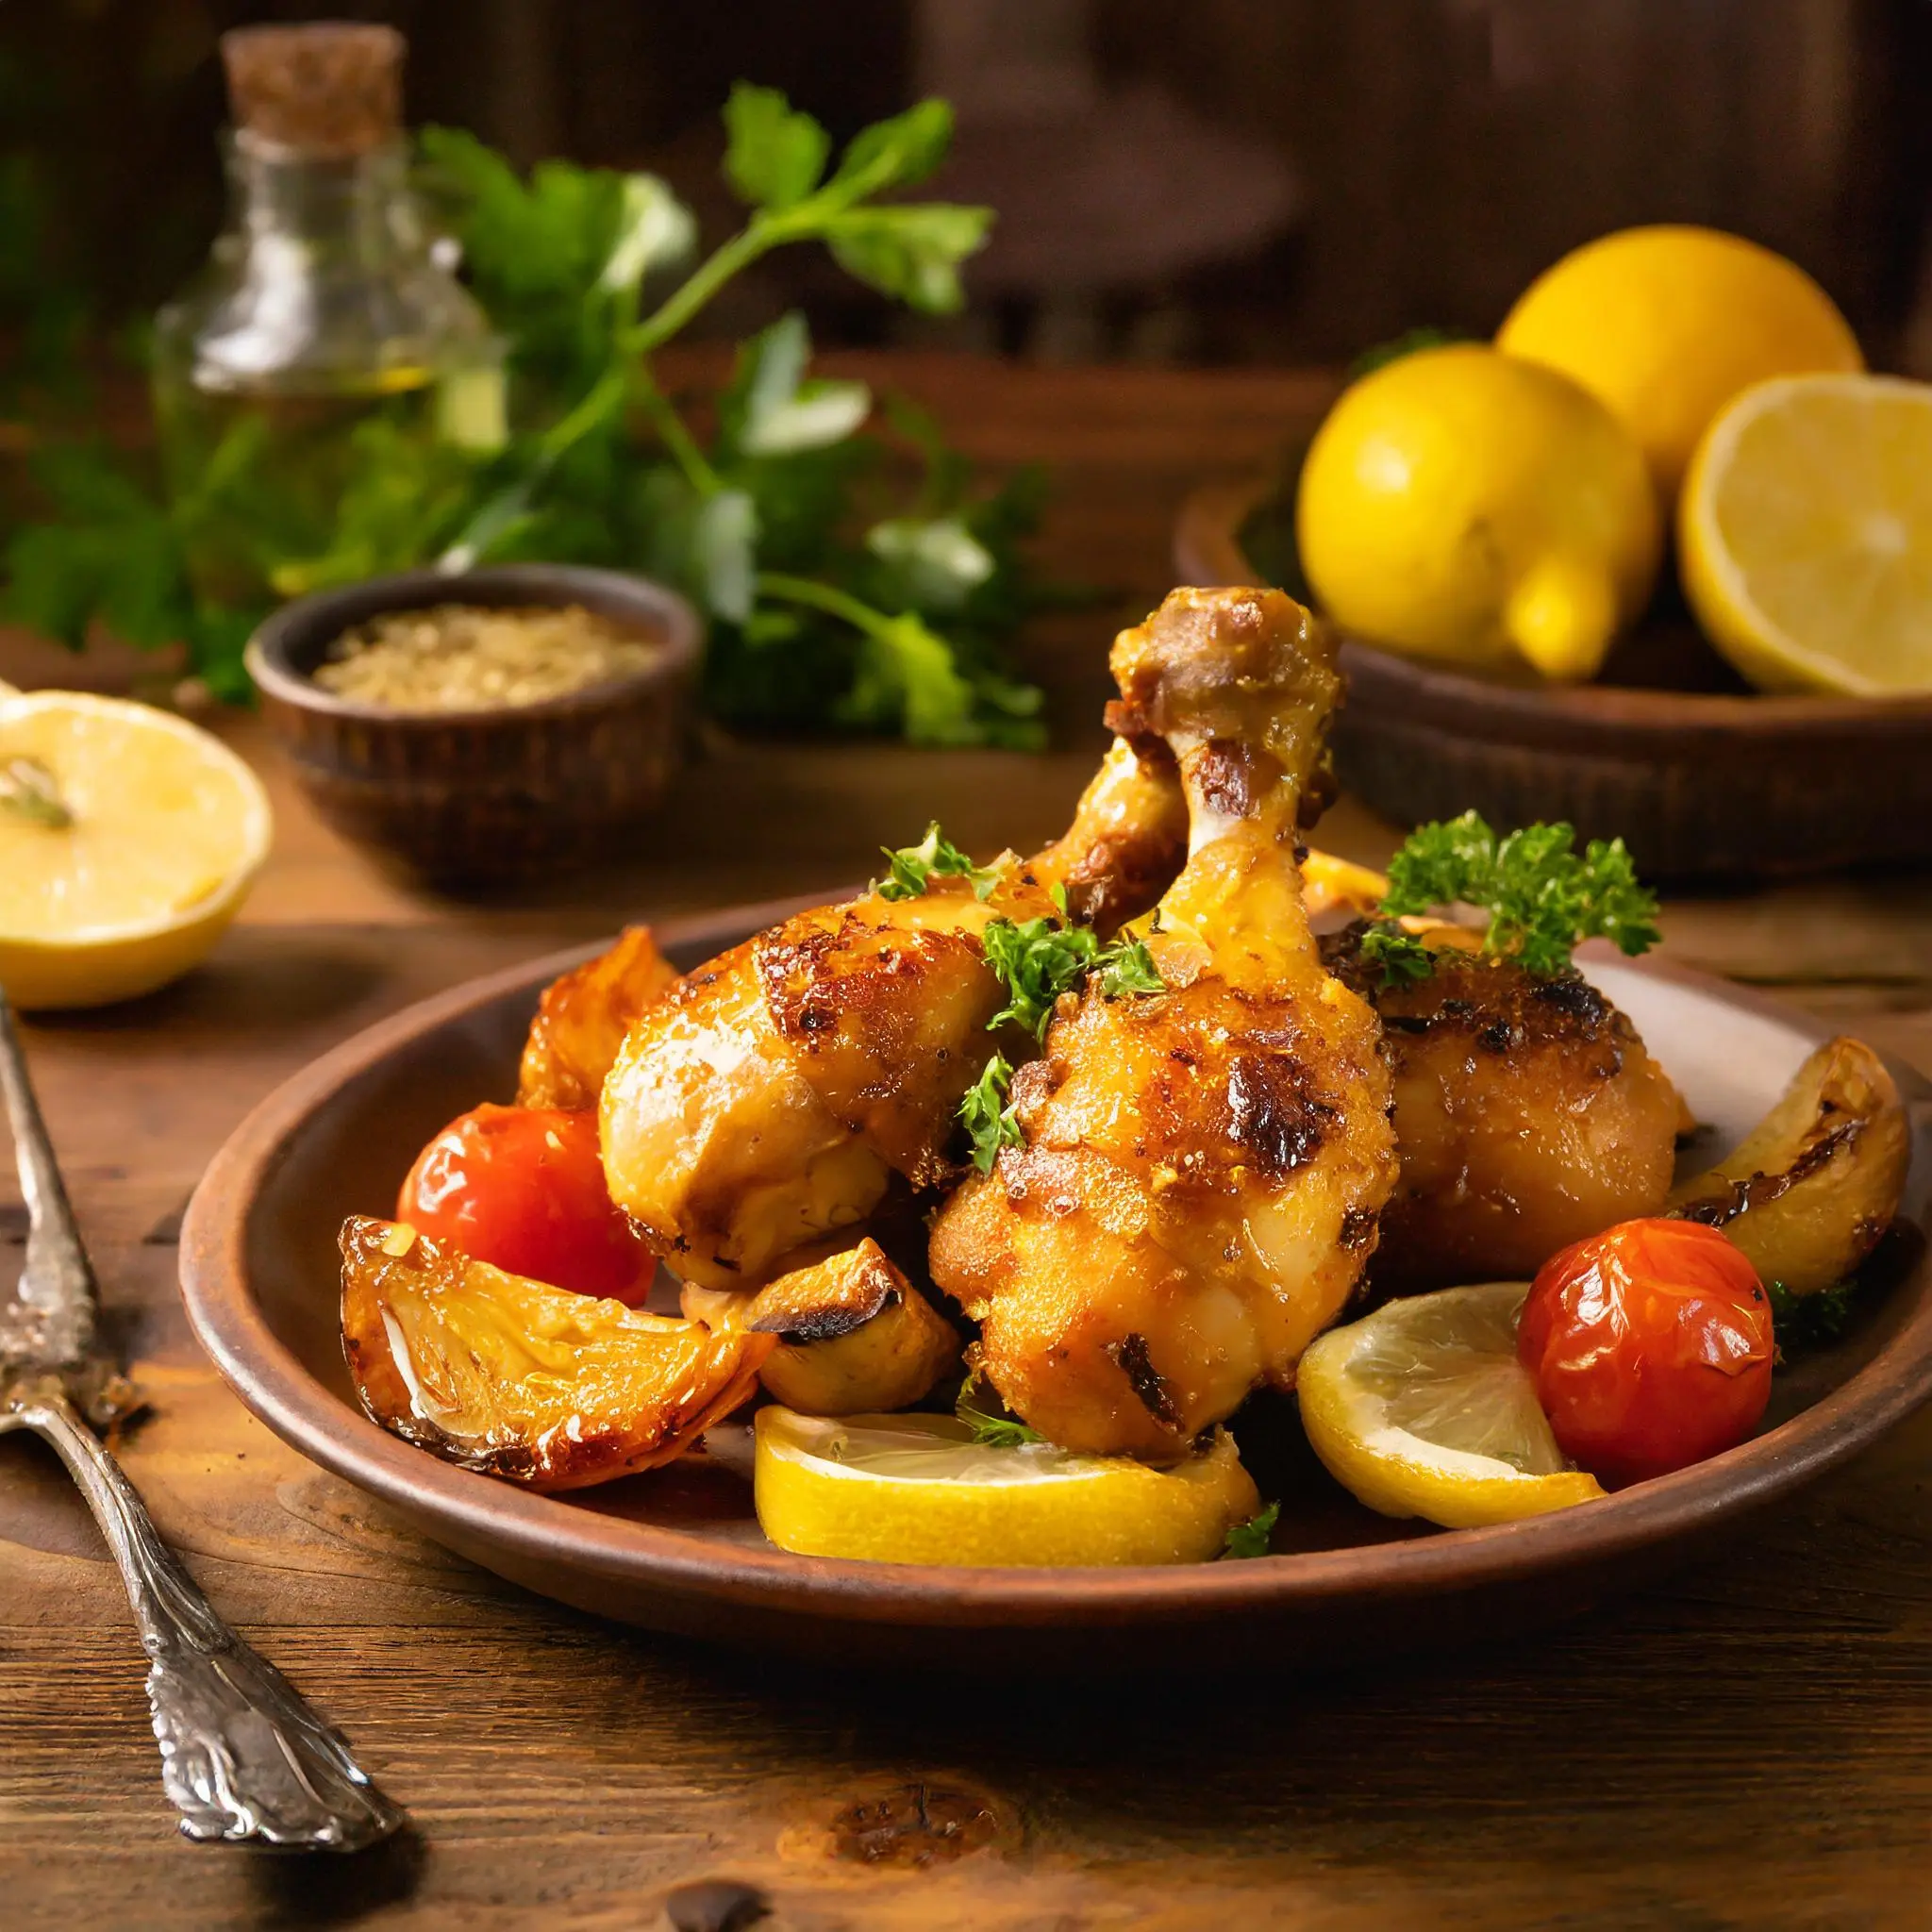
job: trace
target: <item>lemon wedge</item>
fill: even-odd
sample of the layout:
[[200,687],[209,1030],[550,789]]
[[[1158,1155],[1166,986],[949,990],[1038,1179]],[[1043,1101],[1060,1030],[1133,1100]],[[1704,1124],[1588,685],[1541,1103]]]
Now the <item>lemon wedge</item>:
[[63,691],[19,693],[0,685],[0,986],[19,1008],[92,1007],[150,991],[201,961],[232,918],[268,851],[272,823],[266,795],[249,769],[212,736],[176,716],[133,702]]
[[1302,1416],[1309,1441],[1329,1472],[1362,1503],[1386,1516],[1422,1518],[1446,1527],[1473,1527],[1562,1508],[1604,1494],[1593,1476],[1568,1468],[1516,1352],[1516,1324],[1528,1285],[1505,1281],[1392,1301],[1362,1320],[1326,1334],[1304,1354],[1296,1377]]
[[1715,421],[1693,458],[1680,508],[1679,536],[1685,591],[1710,639],[1751,682],[1772,692],[1819,691],[1876,699],[1932,690],[1932,386],[1891,377],[1816,375],[1770,380],[1745,391]]
[[755,1498],[758,1521],[771,1541],[795,1554],[893,1562],[1008,1567],[1174,1564],[1204,1560],[1220,1554],[1228,1529],[1257,1514],[1260,1500],[1229,1436],[1218,1430],[1208,1450],[1169,1470],[1157,1470],[1128,1458],[1082,1456],[1045,1445],[984,1447],[953,1417],[913,1413],[817,1418],[769,1406],[756,1420]]

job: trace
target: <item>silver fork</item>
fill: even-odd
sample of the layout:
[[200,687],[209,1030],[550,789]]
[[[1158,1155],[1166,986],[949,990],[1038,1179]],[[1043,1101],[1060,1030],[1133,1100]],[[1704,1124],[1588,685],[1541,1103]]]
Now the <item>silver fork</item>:
[[287,1680],[227,1625],[162,1541],[141,1498],[95,1433],[141,1406],[115,1358],[98,1341],[98,1292],[30,1082],[10,1008],[0,991],[0,1091],[11,1129],[29,1223],[25,1265],[12,1301],[0,1303],[0,1434],[25,1427],[42,1436],[60,1457],[92,1510],[120,1570],[150,1663],[147,1690],[166,1791],[180,1814],[180,1831],[192,1840],[354,1851],[387,1839],[406,1816],[358,1767],[343,1739],[322,1720]]

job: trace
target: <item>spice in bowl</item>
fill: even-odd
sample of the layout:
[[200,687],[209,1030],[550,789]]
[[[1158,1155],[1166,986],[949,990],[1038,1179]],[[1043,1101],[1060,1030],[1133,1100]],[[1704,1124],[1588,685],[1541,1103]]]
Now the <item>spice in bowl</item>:
[[439,712],[519,707],[555,699],[631,675],[656,660],[660,649],[633,630],[582,606],[491,608],[451,603],[415,610],[386,612],[346,631],[335,641],[313,675],[315,683],[337,697],[402,712]]

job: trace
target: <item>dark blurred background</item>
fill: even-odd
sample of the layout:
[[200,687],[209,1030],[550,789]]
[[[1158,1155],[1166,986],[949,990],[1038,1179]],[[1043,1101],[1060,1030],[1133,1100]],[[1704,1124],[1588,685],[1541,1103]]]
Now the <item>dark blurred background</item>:
[[[768,319],[776,298],[801,301],[826,341],[909,341],[1053,358],[1335,362],[1419,322],[1487,334],[1528,278],[1572,244],[1629,222],[1690,219],[1738,230],[1791,256],[1826,284],[1880,364],[1932,373],[1932,4],[1919,0],[408,0],[333,10],[393,23],[409,36],[409,118],[465,125],[524,162],[553,154],[665,174],[719,232],[728,222],[716,109],[735,76],[780,86],[842,134],[925,92],[946,92],[960,109],[959,146],[936,192],[998,208],[995,242],[971,268],[969,312],[940,324],[891,312],[804,251],[776,258],[706,318],[716,334]],[[315,17],[314,6],[215,0],[19,0],[0,8],[0,326],[50,332],[142,315],[174,289],[204,254],[220,214],[218,33],[240,23]]]

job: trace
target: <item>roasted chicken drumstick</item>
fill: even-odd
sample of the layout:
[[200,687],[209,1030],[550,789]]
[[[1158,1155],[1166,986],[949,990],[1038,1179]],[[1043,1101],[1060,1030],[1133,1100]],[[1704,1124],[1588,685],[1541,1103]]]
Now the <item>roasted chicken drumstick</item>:
[[930,1250],[933,1278],[983,1324],[975,1362],[1014,1411],[1056,1442],[1079,1450],[1172,1459],[1262,1381],[1289,1388],[1302,1349],[1340,1313],[1370,1254],[1396,1170],[1390,1083],[1373,1011],[1323,968],[1308,925],[1295,855],[1298,809],[1339,693],[1330,641],[1305,610],[1278,591],[1176,590],[1147,623],[1117,639],[1112,662],[1124,700],[1110,715],[1127,737],[1163,740],[1177,758],[1191,816],[1190,858],[1144,933],[1165,990],[1108,998],[1095,983],[1062,1000],[1040,1058],[1016,1073],[1011,1091],[1023,1144],[1003,1149],[991,1174],[969,1178],[936,1218]]
[[941,1179],[959,1102],[986,1061],[986,1024],[1003,1003],[1003,988],[982,955],[980,936],[990,920],[1055,913],[1051,888],[1063,885],[1074,912],[1106,926],[1148,907],[1180,861],[1186,810],[1163,748],[1144,761],[1119,743],[1083,796],[1068,834],[1028,862],[1009,856],[986,878],[932,874],[923,893],[891,899],[875,890],[850,903],[800,913],[694,971],[639,1016],[602,1091],[602,1146],[610,1192],[680,1276],[710,1289],[754,1289],[783,1271],[794,1251],[845,1228],[857,1235],[900,1176],[915,1190]]

